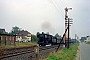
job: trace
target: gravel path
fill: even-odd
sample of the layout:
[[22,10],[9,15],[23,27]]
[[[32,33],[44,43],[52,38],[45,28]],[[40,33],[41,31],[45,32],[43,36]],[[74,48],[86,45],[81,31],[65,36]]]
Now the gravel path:
[[77,57],[73,60],[80,60],[80,46],[79,44],[76,56]]

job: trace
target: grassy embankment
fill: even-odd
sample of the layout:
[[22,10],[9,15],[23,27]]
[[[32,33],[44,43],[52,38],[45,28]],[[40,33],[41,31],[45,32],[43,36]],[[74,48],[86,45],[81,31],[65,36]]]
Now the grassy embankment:
[[76,44],[72,44],[69,49],[65,48],[64,48],[61,50],[60,51],[51,53],[45,60],[71,60],[75,59],[78,47],[79,43],[74,43]]
[[7,48],[15,48],[28,46],[35,46],[37,43],[32,42],[34,43],[30,42],[26,42],[22,43],[16,42],[15,45],[6,45],[6,47],[3,43],[0,47],[0,54],[3,53],[2,49]]
[[85,42],[85,43],[90,45],[90,42]]
[[23,43],[17,42],[16,41],[15,45],[6,45],[6,47],[3,43],[0,47],[3,48],[14,48],[27,46],[33,46],[37,44],[38,43],[26,42]]
[[22,43],[16,42],[15,45],[6,45],[6,47],[3,43],[0,47],[0,53],[1,53],[3,48],[15,48],[28,46],[35,46],[37,43],[32,42],[34,43],[30,42],[26,42]]

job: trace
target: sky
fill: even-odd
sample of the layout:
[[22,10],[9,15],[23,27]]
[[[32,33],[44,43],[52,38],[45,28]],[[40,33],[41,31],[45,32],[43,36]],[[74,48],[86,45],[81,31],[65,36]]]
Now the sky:
[[70,27],[70,37],[74,38],[76,33],[78,35],[76,36],[82,37],[80,36],[85,36],[90,35],[90,16],[89,18],[90,14],[90,0],[0,0],[0,28],[4,28],[7,32],[10,32],[12,29],[12,27],[17,26],[23,29],[28,31],[33,34],[36,34],[38,32],[48,32],[53,35],[55,35],[57,33],[62,36],[64,32],[65,28],[64,24],[65,22],[64,18],[65,14],[65,10],[63,10],[67,7],[68,8],[72,8],[72,10],[69,10],[68,13],[69,18],[72,18],[73,19],[73,23]]

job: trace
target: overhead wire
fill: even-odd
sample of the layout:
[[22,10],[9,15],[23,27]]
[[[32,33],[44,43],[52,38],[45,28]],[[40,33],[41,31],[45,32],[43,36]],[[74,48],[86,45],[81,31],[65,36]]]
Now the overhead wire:
[[[53,2],[56,8],[58,9],[62,16],[65,16],[63,15],[61,10],[62,7],[66,8],[67,4],[65,0],[62,0],[63,6],[61,6],[60,4],[58,4],[59,5],[59,7],[57,6],[56,2],[55,2],[56,0],[55,0],[54,1],[52,0],[53,3]],[[70,12],[69,15],[71,16]],[[59,3],[59,2],[57,2],[57,3]],[[74,28],[74,30],[76,29]],[[58,0],[57,0],[58,1]],[[73,26],[74,27],[74,26]]]
[[60,9],[55,2],[56,1],[50,0],[52,1],[54,5],[61,14],[62,17],[64,17],[64,15]]
[[64,15],[62,11],[61,10],[60,8],[59,10],[59,6],[58,8],[57,3],[51,0],[50,1],[52,2],[47,1],[49,0],[44,0],[46,3],[52,6],[53,3],[53,5],[59,12],[62,18],[64,18]]
[[[62,1],[61,3],[62,3],[60,6],[59,2],[60,0],[56,0],[51,0],[54,5],[60,13],[63,18],[64,16],[62,9],[63,8],[64,8],[68,5],[67,4],[65,0],[61,0]],[[48,3],[46,0],[45,1]],[[65,9],[63,9],[63,10],[64,10]]]
[[65,6],[66,8],[67,4],[65,0],[61,0]]
[[45,2],[52,6],[52,5],[58,10],[61,15],[62,18],[64,18],[64,15],[57,5],[56,2],[54,2],[53,0],[49,0],[53,2],[50,2],[48,0],[44,0]]
[[[72,35],[75,34],[76,31],[75,31],[75,27],[73,23],[73,29],[74,31],[72,31],[70,28],[71,32],[70,32],[70,35]],[[66,6],[68,6],[67,2],[65,0],[62,0],[66,4]],[[73,14],[69,13],[69,16],[71,16]],[[71,33],[71,32],[74,32],[74,33]],[[68,17],[71,18],[71,17]],[[72,27],[72,24],[71,27]],[[73,9],[73,8],[71,7]],[[73,22],[75,22],[73,21]],[[68,8],[68,7],[67,7]]]

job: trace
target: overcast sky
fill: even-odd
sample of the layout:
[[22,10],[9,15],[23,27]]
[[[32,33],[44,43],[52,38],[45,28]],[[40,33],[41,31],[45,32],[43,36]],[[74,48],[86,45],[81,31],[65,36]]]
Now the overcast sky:
[[0,0],[0,28],[4,28],[7,30],[5,31],[11,32],[9,31],[13,28],[11,27],[17,26],[23,29],[28,31],[33,34],[36,34],[36,32],[50,32],[50,34],[56,35],[54,34],[59,33],[59,35],[62,35],[64,32],[64,21],[65,23],[64,18],[65,13],[64,11],[65,7],[70,7],[73,9],[68,12],[68,16],[73,19],[73,23],[71,27],[70,28],[70,36],[73,37],[74,37],[76,33],[79,37],[84,36],[90,35],[90,0]]

